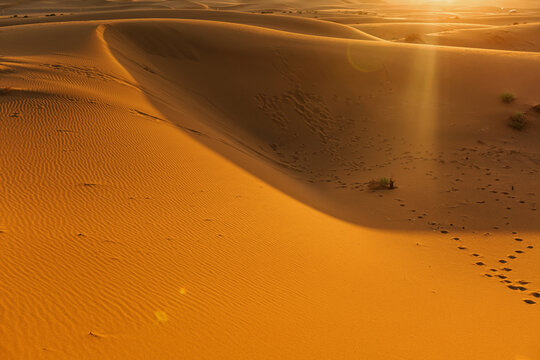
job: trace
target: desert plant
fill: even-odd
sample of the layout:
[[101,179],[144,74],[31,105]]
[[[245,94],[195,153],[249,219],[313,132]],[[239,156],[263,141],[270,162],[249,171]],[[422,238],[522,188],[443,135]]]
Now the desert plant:
[[407,35],[404,39],[405,42],[410,43],[424,43],[424,42],[420,34],[416,33],[412,33],[412,34]]
[[510,120],[508,125],[512,128],[518,130],[522,130],[526,127],[527,123],[527,119],[523,113],[516,113],[510,117]]
[[390,190],[395,189],[395,184],[393,178],[382,177],[378,179],[373,179],[369,181],[368,186],[369,189],[374,190]]
[[534,105],[532,108],[533,110],[539,113],[540,113],[540,104],[536,104],[538,105]]
[[511,103],[515,100],[515,96],[511,93],[510,92],[506,92],[502,94],[501,95],[501,100],[505,103]]

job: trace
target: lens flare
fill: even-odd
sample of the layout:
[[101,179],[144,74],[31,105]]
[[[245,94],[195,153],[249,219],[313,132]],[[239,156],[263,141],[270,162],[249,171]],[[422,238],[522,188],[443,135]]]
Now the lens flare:
[[[369,51],[364,42],[356,42],[349,42],[347,45],[347,57],[350,64],[356,69],[362,72],[374,72],[383,69],[385,64],[386,56],[386,52],[380,51],[373,52]],[[382,50],[381,48],[376,50]]]
[[154,313],[155,317],[156,317],[157,321],[161,323],[166,322],[168,321],[168,317],[165,312],[160,310],[156,310]]

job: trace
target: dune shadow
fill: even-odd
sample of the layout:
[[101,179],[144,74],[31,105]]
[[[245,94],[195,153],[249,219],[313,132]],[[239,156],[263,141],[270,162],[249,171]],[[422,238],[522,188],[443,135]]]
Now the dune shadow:
[[[118,23],[107,27],[105,38],[112,53],[141,87],[155,107],[165,118],[208,147],[284,193],[324,213],[361,226],[398,230],[429,229],[447,234],[469,231],[499,231],[536,230],[540,224],[536,207],[539,198],[534,185],[540,159],[540,153],[534,140],[537,130],[517,134],[505,125],[508,109],[499,103],[492,81],[496,74],[500,89],[512,86],[522,91],[539,88],[531,79],[516,84],[513,73],[503,73],[510,63],[524,70],[536,68],[538,60],[527,56],[511,58],[501,55],[426,45],[392,44],[313,37],[291,38],[285,35],[241,25],[210,22],[163,22]],[[396,187],[391,190],[370,188],[369,183],[385,177],[394,179]],[[470,62],[487,64],[478,72],[469,66]],[[474,105],[469,99],[477,93],[483,94]]]

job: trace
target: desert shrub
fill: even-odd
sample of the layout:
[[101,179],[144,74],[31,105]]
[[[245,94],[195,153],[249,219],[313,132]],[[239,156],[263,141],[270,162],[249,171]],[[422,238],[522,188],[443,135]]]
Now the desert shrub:
[[536,111],[536,112],[540,113],[540,104],[536,104],[538,105],[534,105],[532,108],[532,110]]
[[516,113],[510,117],[509,123],[508,125],[512,128],[518,130],[522,130],[526,127],[527,123],[526,116],[522,113]]
[[502,94],[501,95],[501,100],[505,103],[511,103],[515,100],[515,96],[511,93],[510,92],[506,92]]
[[416,33],[412,33],[412,34],[407,35],[404,39],[405,42],[412,43],[424,43],[424,42],[420,34]]
[[382,178],[370,180],[368,184],[368,188],[372,190],[391,190],[395,188],[395,184],[393,178],[382,177]]

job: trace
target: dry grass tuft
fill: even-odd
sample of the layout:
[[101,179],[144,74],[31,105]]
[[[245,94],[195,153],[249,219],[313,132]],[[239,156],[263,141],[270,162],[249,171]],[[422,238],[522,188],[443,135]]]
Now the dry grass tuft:
[[510,118],[508,125],[512,128],[519,131],[523,130],[526,126],[527,124],[527,120],[524,114],[522,113],[517,113],[513,115]]
[[411,43],[424,44],[425,42],[420,34],[416,33],[413,33],[408,35],[404,38],[404,42]]
[[511,103],[515,100],[515,96],[511,93],[510,92],[506,92],[502,94],[501,95],[501,100],[505,103]]
[[394,178],[390,178],[382,177],[383,178],[369,180],[368,187],[371,190],[391,190],[395,189],[395,183],[393,179]]

